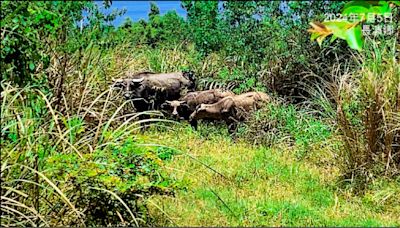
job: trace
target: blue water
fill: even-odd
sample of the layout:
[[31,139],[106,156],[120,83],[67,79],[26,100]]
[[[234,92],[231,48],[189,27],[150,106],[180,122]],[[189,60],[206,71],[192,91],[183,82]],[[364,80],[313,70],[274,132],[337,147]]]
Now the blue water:
[[[150,10],[150,1],[112,1],[112,5],[111,5],[110,9],[104,10],[104,12],[110,12],[114,9],[121,9],[125,8],[127,10],[125,14],[119,17],[117,17],[113,24],[116,26],[118,26],[124,21],[126,17],[130,17],[133,21],[137,21],[141,19],[148,20],[148,14]],[[187,13],[181,6],[181,1],[154,1],[160,10],[160,14],[165,14],[167,11],[174,10],[181,16],[186,17]],[[102,2],[98,2],[101,6],[102,6]]]

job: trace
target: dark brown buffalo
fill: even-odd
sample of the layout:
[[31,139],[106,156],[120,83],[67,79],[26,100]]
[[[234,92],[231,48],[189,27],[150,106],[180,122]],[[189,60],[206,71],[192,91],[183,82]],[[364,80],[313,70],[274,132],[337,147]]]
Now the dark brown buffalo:
[[113,87],[122,89],[124,91],[124,95],[126,99],[132,100],[136,110],[139,112],[150,110],[159,110],[161,105],[167,100],[175,100],[180,98],[182,94],[188,91],[193,91],[195,87],[195,78],[193,72],[185,72],[163,73],[142,72],[129,76],[128,78],[115,80]]

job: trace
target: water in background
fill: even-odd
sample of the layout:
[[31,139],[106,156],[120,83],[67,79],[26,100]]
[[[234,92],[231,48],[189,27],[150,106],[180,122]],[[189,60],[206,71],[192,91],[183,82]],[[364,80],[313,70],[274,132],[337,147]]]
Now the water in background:
[[[121,9],[125,8],[127,10],[125,14],[120,17],[117,17],[113,24],[116,26],[118,26],[124,21],[126,17],[130,17],[133,21],[137,21],[141,19],[148,20],[148,14],[150,10],[150,1],[112,1],[112,5],[111,5],[110,9],[104,10],[104,12],[110,12],[114,9]],[[181,16],[186,17],[186,12],[181,6],[181,1],[154,1],[160,10],[160,14],[165,14],[167,11],[174,10]],[[101,6],[102,6],[102,2],[98,2]]]

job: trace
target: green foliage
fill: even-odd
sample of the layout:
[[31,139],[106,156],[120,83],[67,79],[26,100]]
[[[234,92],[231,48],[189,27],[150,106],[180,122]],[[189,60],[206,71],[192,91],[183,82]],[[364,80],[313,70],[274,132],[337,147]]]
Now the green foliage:
[[165,15],[160,15],[158,7],[155,3],[151,2],[151,9],[149,13],[149,21],[140,20],[137,22],[133,22],[128,19],[118,28],[116,30],[116,35],[120,42],[129,42],[132,46],[143,45],[147,45],[151,47],[175,45],[181,43],[186,39],[187,33],[187,27],[186,23],[183,18],[176,13],[176,11],[168,11]]
[[154,2],[150,2],[150,11],[148,15],[150,19],[151,19],[156,16],[159,16],[160,15],[160,11],[158,7]]
[[[172,158],[175,154],[174,150],[161,147],[145,147],[132,138],[135,123],[118,124],[118,130],[108,124],[97,123],[93,125],[91,118],[83,118],[84,114],[71,110],[65,115],[55,111],[48,99],[52,94],[45,95],[35,87],[14,88],[8,83],[2,83],[1,128],[2,164],[1,168],[2,197],[8,197],[5,203],[14,202],[11,213],[2,203],[2,225],[12,224],[16,222],[33,225],[24,217],[17,216],[20,212],[32,217],[36,225],[108,225],[113,224],[128,225],[149,224],[152,220],[148,218],[147,203],[148,197],[160,194],[172,194],[177,187],[175,180],[171,179],[163,170],[163,162]],[[19,191],[18,195],[9,195],[14,191]],[[107,121],[111,122],[112,118],[107,117]],[[104,111],[102,116],[109,116]],[[17,205],[27,205],[22,208]]]
[[391,12],[391,8],[389,6],[390,2],[391,3],[396,1],[372,1],[368,2],[356,1],[349,1],[343,8],[342,14],[349,15],[353,13],[357,13],[361,15],[358,16],[365,17],[370,13],[375,14],[380,14],[389,13]]
[[347,54],[348,50],[339,46],[333,49],[322,52],[310,42],[308,36],[303,32],[307,25],[309,20],[320,18],[326,13],[337,13],[344,2],[315,1],[311,2],[295,1],[286,2],[270,1],[236,1],[219,3],[210,2],[182,1],[182,5],[188,12],[187,20],[189,27],[190,34],[188,38],[196,45],[196,49],[203,55],[204,62],[210,56],[217,54],[223,61],[221,66],[212,72],[201,71],[202,76],[211,77],[215,80],[230,81],[233,77],[240,85],[236,92],[268,89],[283,95],[298,96],[301,92],[304,97],[304,92],[300,90],[304,72],[312,72],[321,76],[330,75],[326,68],[322,69],[316,61],[323,62],[328,66],[332,65],[332,61],[336,55]]
[[[233,92],[240,93],[252,90],[274,92],[281,95],[308,97],[304,84],[310,80],[317,88],[321,80],[333,75],[358,69],[348,57],[351,53],[344,40],[353,48],[361,47],[359,26],[346,22],[315,24],[322,36],[312,36],[320,42],[331,33],[340,40],[320,50],[304,32],[310,20],[322,20],[323,13],[338,13],[344,5],[344,13],[390,12],[389,4],[384,2],[348,4],[338,1],[243,1],[215,2],[183,1],[182,5],[188,12],[187,20],[171,10],[162,16],[156,4],[150,3],[149,20],[132,21],[128,19],[117,29],[111,23],[125,11],[117,10],[105,15],[100,6],[92,2],[20,2],[4,1],[1,5],[1,67],[2,71],[1,132],[2,159],[1,166],[2,226],[154,225],[148,205],[154,205],[166,220],[169,213],[151,201],[159,194],[164,201],[180,187],[189,188],[183,192],[185,200],[172,199],[167,208],[177,217],[183,221],[210,221],[220,225],[264,225],[268,223],[275,225],[372,225],[393,224],[394,219],[384,223],[382,218],[393,212],[381,212],[398,204],[396,186],[371,185],[384,190],[370,189],[361,202],[348,202],[350,197],[323,183],[335,183],[334,168],[323,165],[329,159],[324,156],[330,153],[336,158],[329,165],[339,163],[345,178],[360,181],[359,177],[398,176],[399,140],[399,76],[396,51],[388,55],[381,39],[374,47],[373,54],[364,53],[362,72],[341,82],[340,93],[326,97],[324,105],[329,106],[328,118],[337,125],[344,145],[340,153],[329,148],[315,149],[335,136],[335,126],[306,111],[320,111],[292,105],[271,105],[257,112],[245,123],[240,125],[239,138],[231,139],[224,124],[202,124],[196,132],[188,126],[174,139],[174,132],[156,131],[152,137],[140,140],[146,133],[138,132],[139,124],[131,119],[132,111],[122,100],[107,90],[112,78],[124,75],[126,71],[143,71],[167,72],[194,69],[198,78],[225,84],[232,81],[239,84]],[[164,144],[175,143],[190,155],[168,147],[144,146],[148,141],[159,140]],[[307,162],[294,160],[305,155],[319,161],[317,171]],[[242,140],[264,145],[255,149]],[[279,150],[274,157],[264,146]],[[286,150],[290,151],[284,162],[279,163]],[[399,45],[395,42],[389,48],[397,51]],[[112,1],[104,1],[103,6],[109,8]],[[185,218],[184,210],[196,218]],[[346,209],[349,205],[369,208],[356,208]],[[207,172],[197,175],[206,166]],[[372,219],[376,214],[383,215],[378,219]],[[25,86],[15,88],[14,82]],[[130,113],[124,117],[121,109]],[[372,8],[364,5],[377,3]],[[338,62],[345,67],[334,67]],[[364,210],[372,213],[364,216]]]
[[182,17],[181,17],[174,11],[168,11],[165,15],[161,16],[160,15],[156,15],[150,19],[147,25],[147,36],[148,42],[151,46],[159,43],[163,43],[178,44],[184,40],[185,32],[185,23]]
[[[292,141],[299,148],[298,155],[301,156],[306,155],[310,145],[327,140],[331,135],[331,127],[315,117],[298,110],[292,105],[284,106],[279,106],[271,104],[264,109],[258,110],[253,117],[248,120],[247,125],[241,134],[256,143],[269,146],[280,141],[288,142]],[[288,136],[290,140],[286,140]]]
[[157,150],[157,154],[160,159],[163,160],[171,160],[172,156],[178,153],[175,149],[164,147],[159,147]]
[[25,83],[30,80],[32,74],[41,68],[45,70],[49,63],[48,43],[52,39],[56,39],[62,31],[71,26],[82,18],[81,11],[91,3],[89,2],[69,2],[62,4],[56,1],[52,2],[42,2],[38,1],[32,2],[26,2],[4,1],[1,5],[1,32],[2,36],[1,47],[1,58],[2,78],[9,79],[21,84]]
[[[338,126],[343,138],[345,145],[345,149],[342,154],[345,159],[343,170],[345,179],[351,175],[357,190],[362,190],[375,177],[384,175],[391,176],[397,176],[399,171],[397,165],[398,161],[397,157],[400,152],[399,148],[396,146],[400,140],[399,121],[400,71],[398,66],[398,62],[394,56],[396,55],[395,44],[396,40],[394,39],[379,44],[381,48],[377,48],[377,44],[374,40],[371,47],[368,44],[367,48],[370,52],[366,52],[363,57],[365,60],[362,64],[361,69],[349,78],[345,75],[341,76],[332,83],[333,93],[337,107]],[[338,86],[339,82],[346,86]]]
[[[75,1],[63,3],[56,1],[44,1],[24,2],[6,1],[1,3],[1,32],[2,36],[1,47],[1,58],[2,78],[8,79],[20,84],[25,84],[33,80],[46,83],[50,81],[50,87],[53,86],[55,90],[59,90],[63,83],[56,85],[56,81],[61,77],[65,77],[65,61],[74,53],[79,50],[83,50],[94,43],[101,45],[113,43],[108,37],[113,30],[108,23],[125,12],[117,10],[107,15],[101,13],[98,5],[88,1]],[[56,69],[58,72],[54,75],[41,75],[43,71],[53,67],[52,65],[57,65]],[[88,25],[81,24],[85,18],[87,21]],[[84,10],[86,13],[85,17],[83,14]],[[58,60],[58,64],[53,62]],[[65,80],[61,78],[61,83]]]
[[[319,45],[321,45],[325,37],[332,34],[331,42],[333,42],[336,38],[340,38],[347,41],[347,44],[352,48],[358,50],[362,50],[363,41],[361,38],[362,33],[361,28],[354,23],[349,22],[345,21],[328,21],[321,24],[323,25],[311,23],[314,29],[309,31],[314,33],[311,40],[317,39]],[[317,34],[323,34],[324,34],[320,36]]]
[[139,221],[146,219],[146,209],[144,203],[147,196],[155,194],[170,194],[174,189],[173,181],[160,171],[160,166],[163,162],[152,152],[142,146],[138,146],[136,142],[129,139],[120,145],[111,147],[105,150],[99,150],[89,154],[85,154],[82,159],[76,154],[59,154],[47,157],[47,161],[44,169],[49,171],[46,175],[53,180],[59,180],[59,186],[68,185],[70,190],[65,192],[67,195],[72,193],[76,195],[76,207],[81,210],[86,211],[87,225],[98,225],[117,224],[121,223],[117,210],[123,218],[127,219],[125,225],[131,224],[135,224],[127,210],[118,210],[124,207],[115,196],[100,189],[105,189],[113,192],[124,201]]
[[221,36],[220,26],[218,18],[218,1],[182,1],[182,7],[187,10],[188,19],[187,19],[190,26],[190,31],[191,37],[194,42],[201,52],[205,53],[209,53],[213,51],[219,50],[220,46],[219,40]]

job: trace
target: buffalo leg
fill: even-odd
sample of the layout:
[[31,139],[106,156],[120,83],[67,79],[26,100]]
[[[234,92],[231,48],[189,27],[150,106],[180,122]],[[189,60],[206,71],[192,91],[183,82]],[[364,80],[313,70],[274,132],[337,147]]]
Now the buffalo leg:
[[235,134],[235,133],[237,129],[238,123],[239,121],[234,118],[230,116],[225,122],[226,122],[228,129],[229,134]]
[[224,109],[220,112],[225,113],[229,113],[234,104],[234,103],[232,99],[227,99],[224,103]]
[[138,120],[139,118],[140,124],[140,131],[143,132],[148,128],[148,124],[150,123],[142,122],[141,121],[149,119],[151,117],[148,115],[139,115]]
[[235,134],[235,133],[237,129],[237,124],[233,122],[234,123],[230,123],[228,124],[227,122],[228,130],[229,134]]
[[194,130],[197,130],[198,128],[198,121],[196,120],[192,120],[191,119],[190,124]]

